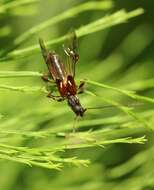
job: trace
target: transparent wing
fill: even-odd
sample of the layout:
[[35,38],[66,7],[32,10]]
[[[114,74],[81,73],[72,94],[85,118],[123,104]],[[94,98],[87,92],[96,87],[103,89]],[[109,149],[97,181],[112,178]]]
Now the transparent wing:
[[76,64],[79,59],[79,54],[77,52],[77,37],[75,31],[72,32],[68,34],[68,38],[67,41],[63,47],[64,48],[64,52],[66,56],[66,61],[65,65],[67,73],[67,75],[70,75],[74,77],[75,75],[75,70]]

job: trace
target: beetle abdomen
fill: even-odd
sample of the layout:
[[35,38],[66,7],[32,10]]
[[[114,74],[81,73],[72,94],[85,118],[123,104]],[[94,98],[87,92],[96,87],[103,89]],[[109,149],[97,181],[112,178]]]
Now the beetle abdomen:
[[83,108],[79,101],[79,100],[77,96],[70,95],[72,96],[68,96],[68,98],[67,96],[68,104],[76,115],[79,116],[81,116],[81,118],[86,110],[87,109]]

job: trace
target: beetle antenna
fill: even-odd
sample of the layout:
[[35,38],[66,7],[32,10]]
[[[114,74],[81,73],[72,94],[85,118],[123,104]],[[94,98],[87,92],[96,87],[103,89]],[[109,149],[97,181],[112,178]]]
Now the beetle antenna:
[[101,109],[112,108],[116,106],[110,105],[106,105],[104,106],[94,107],[90,107],[86,108],[87,110],[92,109]]
[[[113,108],[117,106],[112,105],[103,105],[105,106],[91,107],[85,109],[100,109]],[[134,103],[133,103],[122,105],[123,106],[131,107],[134,106],[140,106],[144,104],[142,103],[136,102]]]
[[75,116],[73,124],[73,133],[77,132],[76,131],[76,125],[79,118],[78,114],[77,116]]

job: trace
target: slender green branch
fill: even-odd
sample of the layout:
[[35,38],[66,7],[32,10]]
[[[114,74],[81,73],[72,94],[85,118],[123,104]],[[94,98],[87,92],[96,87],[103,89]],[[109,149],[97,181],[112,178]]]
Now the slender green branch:
[[21,77],[40,77],[44,74],[38,72],[28,71],[0,71],[0,78],[6,78]]
[[114,87],[104,84],[90,80],[86,80],[86,82],[93,85],[98,86],[102,88],[104,88],[116,91],[131,98],[136,100],[140,100],[145,101],[150,103],[154,103],[154,99],[147,97],[135,94],[135,92],[133,91],[124,90],[119,88]]
[[134,90],[138,91],[147,89],[152,88],[154,87],[154,80],[152,77],[151,79],[141,80],[126,84],[122,85],[122,87],[127,89]]
[[37,2],[40,0],[17,0],[19,1],[15,0],[14,1],[3,4],[0,6],[0,13],[2,13],[10,9],[17,8],[15,7],[22,6],[28,4],[35,3],[33,2]]
[[[92,92],[88,91],[84,91],[87,93],[93,96],[100,98],[107,103],[116,107],[125,113],[131,116],[142,123],[144,123],[147,127],[151,129],[151,125],[149,125],[149,123],[132,111],[132,108],[127,106],[122,105],[119,103],[109,99],[107,99],[103,97],[98,96]],[[151,98],[146,97],[134,94],[134,92],[124,90],[107,85],[100,83],[89,80],[86,80],[87,83],[98,86],[103,88],[110,89],[116,91],[117,91],[132,98],[136,100],[143,100],[148,102],[152,102],[152,104],[154,100]],[[0,89],[4,89],[16,91],[25,92],[31,92],[29,93],[36,92],[40,92],[47,93],[47,89],[46,91],[45,87],[38,87],[18,86],[0,85]],[[33,72],[34,76],[36,76],[41,73],[37,73]],[[24,73],[25,75],[27,74],[25,73]],[[21,74],[23,73],[18,73]]]
[[104,139],[100,138],[100,134],[99,132],[95,134],[96,133],[89,132],[85,133],[78,133],[74,135],[74,134],[71,135],[70,133],[69,137],[66,133],[67,138],[68,138],[66,142],[65,141],[63,147],[61,144],[60,148],[61,147],[68,149],[84,148],[89,147],[99,146],[104,147],[106,145],[118,143],[139,144],[143,144],[147,141],[145,137],[144,136],[142,137],[134,138],[130,137],[115,139]]
[[40,86],[36,87],[38,86],[33,87],[25,86],[14,86],[4,85],[0,85],[0,89],[7,90],[15,91],[24,92],[32,93],[35,92],[41,92],[46,93],[47,92],[45,88],[43,87],[38,87]]
[[[129,115],[135,119],[136,120],[142,123],[148,128],[153,130],[153,126],[152,128],[151,125],[143,118],[138,115],[134,112],[133,112],[131,107],[126,106],[122,105],[119,103],[114,101],[107,98],[106,98],[99,96],[98,96],[94,93],[90,91],[86,91],[88,90],[84,91],[88,94],[93,96],[96,97],[100,98],[107,103],[116,107],[120,110],[128,115]],[[98,84],[100,84],[99,82]]]
[[18,45],[22,43],[33,35],[37,34],[37,33],[46,28],[50,26],[50,27],[54,25],[54,24],[58,24],[60,22],[69,18],[71,18],[77,15],[82,12],[93,10],[105,10],[109,9],[113,6],[113,2],[109,0],[104,0],[106,1],[94,2],[87,2],[72,8],[60,14],[45,21],[31,28],[27,31],[25,32],[15,39],[14,44],[14,45]]
[[130,12],[125,12],[127,11],[123,10],[118,11],[111,15],[107,16],[104,17],[93,22],[82,27],[77,30],[77,34],[79,37],[82,36],[99,31],[100,30],[106,29],[106,28],[117,25],[123,23],[124,23],[128,20],[132,18],[140,15],[144,13],[144,10],[141,8],[139,8]]
[[[129,19],[136,16],[143,14],[143,12],[144,12],[142,8],[140,8],[133,11],[127,13],[125,10],[122,10],[105,17],[101,18],[96,21],[90,23],[80,28],[76,29],[77,38],[78,37],[79,37],[92,33],[102,30],[115,25],[119,24],[124,23]],[[15,50],[8,54],[8,57],[4,58],[1,58],[1,61],[7,59],[17,59],[20,57],[24,57],[28,55],[39,51],[39,45],[34,45],[23,49]],[[66,35],[65,35],[56,39],[46,42],[46,45],[49,46],[54,45],[52,44],[57,44],[66,40],[68,36]]]
[[51,149],[35,148],[23,147],[18,147],[4,144],[0,144],[0,159],[2,159],[9,160],[26,164],[30,166],[37,166],[49,169],[55,169],[60,170],[63,165],[63,163],[67,163],[72,164],[78,166],[86,166],[89,164],[89,160],[81,160],[74,157],[70,158],[62,158],[55,154],[55,149],[54,151]]

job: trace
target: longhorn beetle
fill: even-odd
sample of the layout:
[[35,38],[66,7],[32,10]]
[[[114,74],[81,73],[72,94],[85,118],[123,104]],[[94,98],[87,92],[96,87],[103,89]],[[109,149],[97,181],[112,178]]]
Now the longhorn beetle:
[[[76,65],[79,59],[79,55],[77,52],[77,38],[75,32],[73,32],[69,34],[69,40],[68,47],[63,46],[63,50],[66,58],[65,60],[62,60],[58,53],[52,52],[47,50],[44,43],[42,39],[39,39],[39,42],[43,58],[48,68],[48,74],[43,76],[42,79],[47,82],[54,82],[56,85],[59,92],[59,96],[56,96],[51,93],[53,92],[51,92],[46,96],[48,97],[58,101],[61,101],[66,100],[68,104],[76,115],[76,117],[83,117],[84,113],[87,110],[81,104],[79,99],[77,96],[78,93],[82,93],[83,92],[84,82],[80,82],[80,86],[77,86],[74,79],[75,77],[75,73]],[[52,81],[49,79],[52,78]]]

